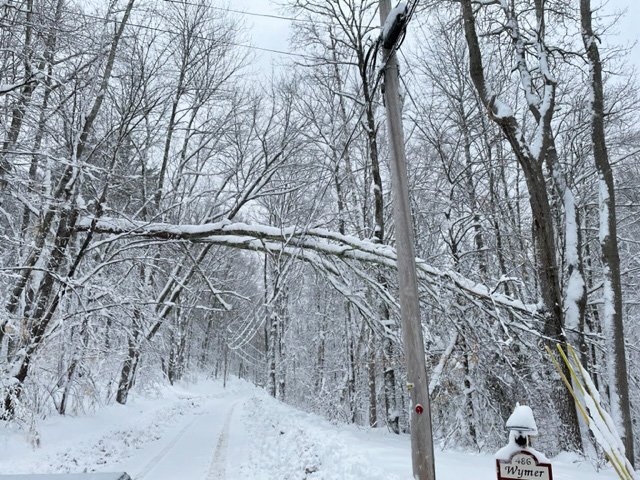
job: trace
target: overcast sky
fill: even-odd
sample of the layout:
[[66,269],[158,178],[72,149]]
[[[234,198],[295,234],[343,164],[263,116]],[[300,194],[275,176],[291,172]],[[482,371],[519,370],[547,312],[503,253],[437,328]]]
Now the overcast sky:
[[[618,23],[608,35],[603,38],[606,43],[630,46],[635,43],[630,56],[630,62],[640,71],[640,17],[640,0],[592,0],[593,8],[603,4],[601,11],[605,21],[613,19],[614,13],[627,10]],[[291,51],[288,42],[290,34],[290,22],[280,19],[243,15],[253,45],[287,52]],[[275,15],[287,15],[286,11],[282,12],[273,0],[233,0],[226,3],[228,8],[253,13]],[[282,55],[265,52],[253,51],[261,57],[255,68],[270,71],[272,62],[280,62],[288,57]]]
[[631,52],[630,60],[635,66],[637,70],[640,70],[640,30],[640,0],[608,0],[602,10],[605,15],[614,15],[614,12],[621,12],[626,11],[620,19],[608,41],[624,45],[631,45],[635,43]]
[[[243,19],[251,39],[251,44],[257,46],[286,52],[290,52],[289,42],[289,38],[291,30],[289,21],[272,18],[244,15]],[[274,15],[278,16],[284,14],[275,3],[270,0],[235,0],[227,2],[228,7],[237,10],[254,13],[263,14]],[[289,56],[257,51],[253,52],[261,57],[257,67],[269,71],[273,62],[277,63],[287,59]]]

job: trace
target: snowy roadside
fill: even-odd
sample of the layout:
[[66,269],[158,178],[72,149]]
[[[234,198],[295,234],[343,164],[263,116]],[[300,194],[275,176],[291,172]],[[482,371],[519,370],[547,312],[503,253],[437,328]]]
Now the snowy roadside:
[[[262,480],[412,480],[409,435],[392,435],[385,429],[365,429],[344,425],[334,425],[319,416],[303,412],[274,400],[263,391],[256,390],[251,399],[245,403],[234,421],[232,430],[237,436],[231,440],[230,458],[236,458],[229,469],[229,480],[243,479]],[[492,480],[496,478],[494,454],[473,454],[447,451],[436,451],[436,477],[440,480],[459,480],[465,478],[476,480]],[[611,469],[597,473],[590,463],[570,454],[563,454],[552,460],[555,480],[612,480],[618,478]]]
[[[0,423],[0,473],[50,473],[96,471],[128,471],[137,480],[163,480],[167,479],[198,480],[205,477],[224,480],[411,480],[410,444],[408,435],[392,435],[384,429],[364,429],[352,426],[334,425],[318,416],[304,412],[278,402],[262,390],[242,381],[233,380],[225,390],[218,382],[206,381],[191,385],[161,389],[159,398],[143,398],[135,395],[127,406],[113,405],[93,414],[80,417],[56,417],[44,421],[40,427],[41,447],[34,450],[23,434],[6,430]],[[437,480],[492,480],[496,477],[494,455],[475,455],[448,451],[436,453]],[[552,460],[555,480],[612,480],[618,477],[611,471],[595,472],[590,464],[570,455],[564,454]]]
[[167,387],[160,389],[154,399],[133,395],[127,405],[112,405],[92,414],[78,416],[54,417],[41,421],[38,428],[40,447],[34,448],[25,433],[10,429],[0,422],[0,474],[41,473],[57,473],[116,470],[128,459],[138,457],[145,459],[148,455],[144,451],[156,444],[161,445],[164,438],[171,438],[195,416],[201,414],[209,399],[234,394],[235,390],[225,392],[219,384],[212,382],[203,382],[185,389],[178,387]]
[[344,426],[334,426],[318,416],[305,413],[276,401],[262,392],[257,393],[246,402],[236,418],[234,432],[244,432],[231,441],[230,455],[245,460],[231,465],[229,469],[229,479],[275,480],[323,479],[350,480],[360,479],[377,480],[403,478],[396,473],[409,473],[403,464],[396,470],[389,464],[383,471],[370,461],[377,453],[369,445],[356,445],[355,429]]

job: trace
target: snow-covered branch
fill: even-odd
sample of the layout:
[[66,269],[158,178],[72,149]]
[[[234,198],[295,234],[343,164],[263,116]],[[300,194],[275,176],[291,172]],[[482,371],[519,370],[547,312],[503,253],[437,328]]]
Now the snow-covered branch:
[[[227,221],[198,225],[175,225],[159,223],[148,223],[108,218],[97,220],[95,231],[102,234],[123,235],[213,244],[242,249],[273,252],[280,251],[285,254],[297,256],[315,265],[333,269],[330,265],[320,260],[322,256],[329,256],[384,266],[396,269],[397,255],[394,248],[321,228],[313,228],[305,229],[298,227],[279,228],[265,225],[251,225]],[[537,317],[536,308],[505,295],[494,292],[486,286],[475,282],[453,271],[436,268],[421,259],[416,259],[419,279],[431,292],[443,288],[495,307],[507,309],[519,316]],[[78,230],[89,230],[93,219],[87,217],[78,221]]]

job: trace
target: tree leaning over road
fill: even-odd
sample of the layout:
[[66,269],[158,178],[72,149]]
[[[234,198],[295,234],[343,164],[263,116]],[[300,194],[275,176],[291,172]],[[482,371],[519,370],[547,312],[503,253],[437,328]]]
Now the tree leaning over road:
[[[14,0],[0,3],[0,99],[5,114],[0,125],[0,373],[0,415],[36,434],[41,416],[83,414],[113,402],[130,402],[131,394],[205,374],[225,380],[232,374],[269,388],[275,396],[334,420],[409,434],[417,400],[411,398],[400,326],[398,271],[399,221],[394,223],[389,132],[384,123],[378,2],[367,0],[291,0],[270,20],[277,36],[281,25],[296,24],[291,48],[268,76],[251,61],[266,46],[245,39],[253,15],[218,8],[208,0],[135,1],[85,2],[78,0]],[[402,121],[409,192],[404,212],[410,211],[415,242],[420,322],[431,404],[434,440],[445,446],[493,451],[504,442],[503,423],[516,401],[533,406],[544,434],[541,447],[551,455],[578,443],[574,424],[540,347],[545,343],[574,342],[603,399],[618,399],[629,452],[638,427],[624,419],[640,415],[640,351],[638,254],[640,184],[637,101],[631,79],[616,64],[617,51],[596,40],[603,27],[599,9],[591,12],[594,43],[581,21],[592,6],[560,0],[464,1],[465,22],[458,2],[408,2],[413,13],[407,40],[401,48]],[[603,69],[601,81],[596,76],[599,55]],[[628,393],[623,385],[626,358]]]

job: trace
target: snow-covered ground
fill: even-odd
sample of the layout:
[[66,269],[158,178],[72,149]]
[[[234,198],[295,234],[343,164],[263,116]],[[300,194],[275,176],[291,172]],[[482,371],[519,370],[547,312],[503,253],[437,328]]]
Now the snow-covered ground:
[[[335,426],[315,415],[305,413],[275,401],[263,391],[236,379],[225,390],[218,382],[204,381],[194,385],[164,389],[157,398],[134,397],[127,406],[114,405],[90,416],[49,418],[40,425],[40,447],[33,449],[33,438],[0,426],[0,474],[102,471],[126,471],[136,480],[301,480],[305,479],[346,480],[411,480],[410,444],[407,436],[395,436],[381,429],[367,430],[349,426]],[[474,455],[448,451],[436,453],[437,480],[491,480],[496,478],[493,455]],[[604,480],[617,478],[611,470],[595,472],[591,465],[568,455],[552,459],[555,480]]]

